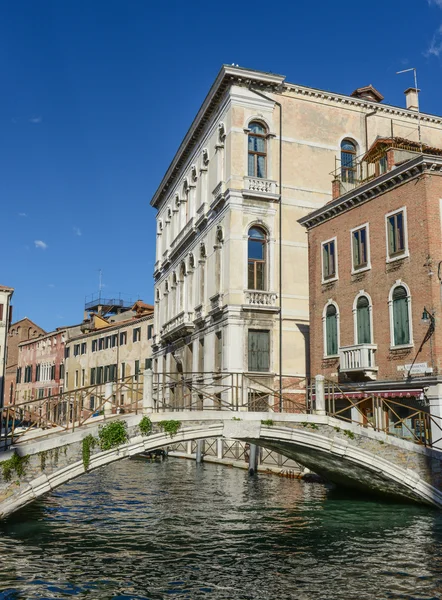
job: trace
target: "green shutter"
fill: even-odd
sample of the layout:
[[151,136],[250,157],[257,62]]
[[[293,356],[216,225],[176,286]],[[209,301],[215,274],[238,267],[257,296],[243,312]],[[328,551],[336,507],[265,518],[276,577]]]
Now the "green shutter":
[[268,331],[248,331],[248,371],[268,372],[270,367],[270,335]]
[[337,323],[337,315],[335,307],[331,307],[334,311],[327,309],[326,322],[326,343],[327,355],[329,356],[338,355],[338,346]]
[[408,308],[408,298],[401,298],[393,301],[394,336],[394,341],[395,345],[401,345],[410,343]]
[[357,311],[357,338],[358,344],[362,344],[371,343],[370,318],[369,304],[367,298],[363,297],[358,300]]

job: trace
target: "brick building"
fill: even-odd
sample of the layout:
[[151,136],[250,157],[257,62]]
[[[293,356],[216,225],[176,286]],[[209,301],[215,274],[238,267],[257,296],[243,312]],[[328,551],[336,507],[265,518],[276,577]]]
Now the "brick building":
[[11,300],[14,290],[13,288],[0,285],[0,406],[3,406],[4,396],[5,376],[7,356],[7,336],[11,320],[12,313]]
[[[352,171],[341,169],[333,184],[335,198],[323,207],[311,213],[299,221],[308,229],[310,312],[310,355],[312,375],[321,374],[357,395],[377,393],[388,398],[405,398],[410,405],[426,407],[433,414],[440,415],[442,402],[442,306],[441,301],[442,259],[442,150],[423,146],[423,153],[418,152],[417,145],[401,139],[390,138],[376,141],[362,161],[366,164],[352,165]],[[432,436],[441,437],[442,431],[437,427]],[[415,423],[410,420],[409,428],[414,429]]]
[[26,317],[12,324],[11,325],[8,333],[7,344],[7,359],[5,379],[5,396],[4,401],[5,405],[13,403],[15,398],[19,348],[19,344],[25,341],[38,338],[46,333],[44,330]]

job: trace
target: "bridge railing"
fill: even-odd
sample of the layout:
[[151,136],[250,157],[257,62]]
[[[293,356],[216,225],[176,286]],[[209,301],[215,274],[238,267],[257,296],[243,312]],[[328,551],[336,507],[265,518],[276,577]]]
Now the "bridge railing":
[[308,409],[308,383],[305,377],[282,376],[283,385],[280,391],[279,384],[274,375],[251,375],[235,372],[166,372],[153,375],[153,400],[154,410],[159,411],[206,410],[238,410],[266,412],[280,412],[305,413]]
[[[415,443],[430,447],[440,447],[442,442],[442,418],[436,414],[431,414],[429,404],[423,393],[418,390],[410,392],[406,390],[387,393],[381,391],[377,392],[364,391],[357,387],[341,386],[335,382],[325,380],[325,413],[348,423],[353,423],[411,441]],[[312,396],[315,403],[315,393]]]
[[125,413],[136,413],[142,410],[143,400],[143,375],[132,375],[116,381],[92,385],[66,391],[57,395],[26,399],[22,399],[12,404],[6,405],[1,412],[1,436],[3,448],[15,442],[29,431],[33,429],[47,429],[74,430],[97,417],[107,418],[114,414]]

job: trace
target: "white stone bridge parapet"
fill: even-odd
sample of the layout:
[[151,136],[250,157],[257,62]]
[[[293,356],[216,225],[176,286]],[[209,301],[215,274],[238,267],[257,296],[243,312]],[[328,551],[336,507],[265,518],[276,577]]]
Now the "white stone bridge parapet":
[[[88,470],[93,470],[116,461],[177,442],[223,437],[251,443],[280,453],[302,464],[335,484],[405,500],[415,501],[442,508],[442,452],[353,423],[349,424],[330,416],[301,414],[244,412],[204,410],[200,411],[175,411],[149,414],[154,429],[151,434],[142,437],[138,427],[143,414],[119,415],[106,419],[106,423],[123,419],[127,424],[128,442],[112,450],[101,451],[97,448],[92,450]],[[90,434],[96,436],[103,421],[97,418],[97,422],[86,424],[73,430],[33,430],[21,438],[14,448],[4,453],[3,461],[9,459],[15,451],[19,456],[29,456],[22,478],[14,475],[10,481],[0,478],[0,518],[5,517],[60,485],[84,474],[86,470],[82,459],[83,439]],[[158,427],[158,421],[179,420],[181,425],[173,439]]]

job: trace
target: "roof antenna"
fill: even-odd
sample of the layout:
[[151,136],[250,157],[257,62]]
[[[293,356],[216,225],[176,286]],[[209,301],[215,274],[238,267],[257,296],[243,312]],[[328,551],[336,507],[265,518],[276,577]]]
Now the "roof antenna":
[[420,152],[422,153],[423,149],[422,148],[421,131],[420,120],[420,116],[419,95],[419,91],[417,83],[417,69],[415,68],[410,68],[408,69],[402,70],[398,72],[396,72],[396,74],[400,74],[413,71],[414,75],[414,83],[416,92],[417,102],[418,124],[418,135]]
[[98,270],[99,274],[99,300],[101,300],[101,293],[103,285],[102,284],[102,270],[101,268]]

